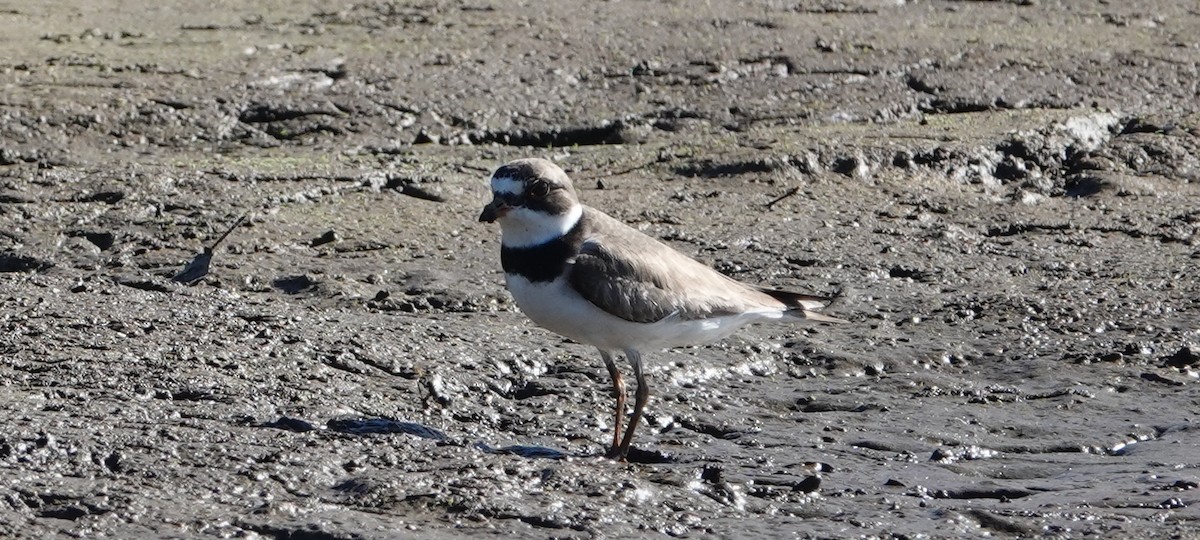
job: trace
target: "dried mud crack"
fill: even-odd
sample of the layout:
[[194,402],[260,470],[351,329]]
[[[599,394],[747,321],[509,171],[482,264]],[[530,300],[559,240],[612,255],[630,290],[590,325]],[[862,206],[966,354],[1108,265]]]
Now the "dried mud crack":
[[[627,3],[464,4],[375,1],[313,7],[273,0],[179,7],[103,1],[72,5],[17,3],[0,10],[0,285],[0,537],[542,538],[643,537],[1075,537],[1188,538],[1200,535],[1198,399],[1200,179],[1200,12],[1183,0],[1118,3],[974,2]],[[837,328],[762,326],[713,345],[655,353],[647,373],[657,393],[627,464],[601,459],[612,422],[606,372],[589,350],[530,325],[504,292],[495,232],[476,223],[490,171],[512,158],[553,158],[575,178],[582,200],[739,279],[771,286],[840,293],[835,313],[854,322]]]

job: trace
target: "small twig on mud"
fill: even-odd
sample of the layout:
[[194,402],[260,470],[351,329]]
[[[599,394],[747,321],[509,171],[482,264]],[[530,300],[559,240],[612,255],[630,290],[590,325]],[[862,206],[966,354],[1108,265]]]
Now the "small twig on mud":
[[486,174],[491,174],[492,170],[488,168],[469,164],[463,164],[459,166],[460,172],[464,169],[481,173]]
[[786,199],[799,193],[801,189],[798,187],[794,187],[784,194],[769,202],[764,206],[768,209],[772,209],[774,205]]
[[602,177],[611,177],[624,175],[629,173],[646,169],[653,165],[658,160],[644,163],[606,174]]
[[441,195],[428,190],[420,185],[419,180],[405,177],[389,177],[385,187],[397,190],[401,194],[424,200],[435,202],[445,202],[446,199]]
[[244,214],[238,218],[238,219],[229,229],[210,246],[208,247],[208,251],[213,251],[221,243],[238,227],[245,221],[248,216]]
[[198,281],[209,273],[211,261],[215,249],[238,227],[246,220],[247,215],[243,214],[229,229],[212,244],[204,248],[203,252],[199,254],[181,271],[171,278],[172,281],[188,284],[192,284]]

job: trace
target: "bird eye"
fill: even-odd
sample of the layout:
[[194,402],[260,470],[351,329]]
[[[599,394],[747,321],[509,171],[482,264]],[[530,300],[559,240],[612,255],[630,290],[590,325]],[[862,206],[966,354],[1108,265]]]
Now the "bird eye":
[[547,182],[536,182],[531,185],[529,189],[529,195],[535,198],[542,198],[549,194],[550,186]]

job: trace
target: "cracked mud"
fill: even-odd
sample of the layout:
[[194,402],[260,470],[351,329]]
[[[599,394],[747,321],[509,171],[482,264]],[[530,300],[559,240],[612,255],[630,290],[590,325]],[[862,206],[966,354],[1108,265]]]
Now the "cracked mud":
[[[363,2],[303,4],[269,0],[255,3],[0,3],[0,391],[0,537],[344,538],[447,537],[1025,537],[1182,538],[1200,535],[1200,234],[1200,12],[1193,2],[642,2]],[[475,223],[493,167],[526,155],[554,158],[572,174],[584,200],[743,281],[843,295],[832,312],[854,322],[840,327],[759,326],[712,346],[646,354],[654,396],[628,465],[600,459],[611,426],[607,374],[593,351],[535,328],[517,311],[501,285],[497,231]]]

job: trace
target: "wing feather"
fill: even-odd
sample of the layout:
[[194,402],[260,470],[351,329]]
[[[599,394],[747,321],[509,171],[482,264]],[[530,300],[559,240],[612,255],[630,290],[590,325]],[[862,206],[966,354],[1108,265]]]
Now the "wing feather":
[[[589,211],[587,218],[596,224],[568,265],[568,279],[573,288],[583,297],[605,311],[626,320],[642,323],[652,323],[669,316],[677,316],[687,321],[754,311],[781,312],[789,307],[766,293],[732,279],[599,212]],[[620,235],[604,233],[619,229]]]

